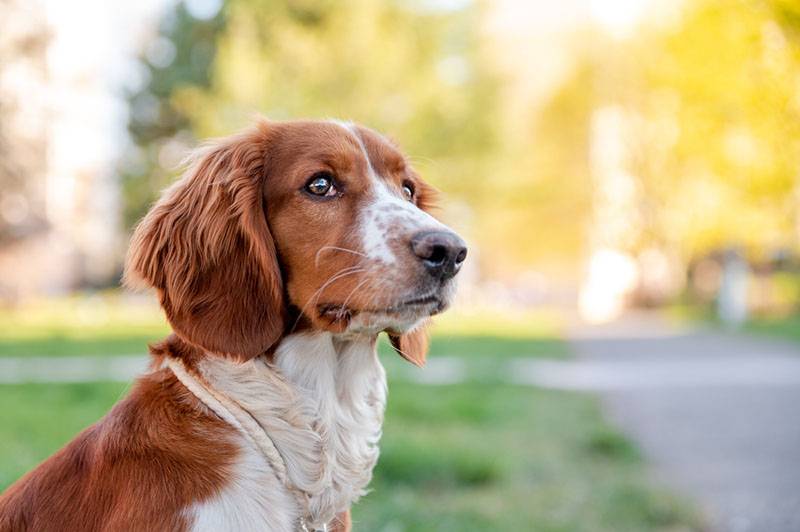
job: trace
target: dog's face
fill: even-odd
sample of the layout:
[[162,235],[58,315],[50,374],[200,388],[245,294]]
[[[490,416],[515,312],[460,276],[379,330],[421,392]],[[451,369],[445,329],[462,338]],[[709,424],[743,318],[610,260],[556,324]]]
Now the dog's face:
[[284,282],[290,300],[315,327],[337,332],[407,331],[423,319],[446,308],[454,293],[454,278],[466,255],[466,248],[460,238],[423,210],[431,202],[432,191],[410,167],[405,158],[392,144],[372,131],[355,125],[332,123],[287,123],[273,147],[280,156],[270,163],[265,188],[267,218],[284,272]]
[[398,352],[416,364],[424,362],[424,320],[448,307],[454,293],[454,279],[466,256],[466,246],[458,236],[427,213],[435,192],[416,174],[395,146],[375,132],[355,125],[333,122],[261,123],[256,129],[203,150],[185,176],[171,188],[140,224],[132,242],[125,279],[142,280],[159,290],[163,307],[177,334],[210,351],[245,358],[269,349],[280,336],[302,326],[346,335],[388,332]]

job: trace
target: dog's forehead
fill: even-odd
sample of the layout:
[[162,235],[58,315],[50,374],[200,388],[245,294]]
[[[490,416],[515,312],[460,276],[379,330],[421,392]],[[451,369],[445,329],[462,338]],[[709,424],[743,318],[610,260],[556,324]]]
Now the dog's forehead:
[[389,141],[377,132],[353,123],[337,121],[294,121],[275,124],[275,138],[288,154],[311,153],[323,155],[332,154],[343,154],[353,156],[367,156],[373,165],[379,163],[393,171],[404,168],[405,159],[401,152]]
[[355,157],[361,155],[361,149],[358,140],[333,123],[318,121],[294,121],[274,124],[272,148],[283,156],[290,160],[305,156],[329,158]]
[[359,125],[354,125],[350,127],[354,134],[358,136],[365,151],[376,172],[380,175],[386,177],[392,174],[403,172],[406,168],[406,159],[396,146],[383,136],[374,131]]

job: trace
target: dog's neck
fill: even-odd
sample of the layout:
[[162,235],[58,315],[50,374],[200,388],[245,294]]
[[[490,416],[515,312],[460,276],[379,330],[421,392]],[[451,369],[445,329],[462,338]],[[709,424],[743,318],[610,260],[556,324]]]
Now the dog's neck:
[[228,396],[253,416],[273,442],[286,464],[287,476],[292,485],[309,495],[309,512],[315,521],[325,522],[333,519],[334,515],[349,508],[364,492],[378,457],[378,448],[386,396],[385,372],[377,357],[374,337],[361,336],[344,338],[323,332],[306,332],[286,336],[278,346],[271,365],[261,358],[239,364],[219,357],[207,357],[199,363],[197,369],[212,387]]

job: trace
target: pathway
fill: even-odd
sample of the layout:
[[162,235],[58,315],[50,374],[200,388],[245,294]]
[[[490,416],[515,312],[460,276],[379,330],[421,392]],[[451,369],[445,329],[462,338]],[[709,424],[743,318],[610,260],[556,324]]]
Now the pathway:
[[713,529],[728,532],[800,532],[800,348],[793,344],[707,330],[679,330],[651,316],[640,315],[610,326],[574,329],[572,336],[581,366],[548,374],[551,380],[560,379],[562,387],[599,389],[610,418],[639,443],[660,479],[695,497],[707,513]]

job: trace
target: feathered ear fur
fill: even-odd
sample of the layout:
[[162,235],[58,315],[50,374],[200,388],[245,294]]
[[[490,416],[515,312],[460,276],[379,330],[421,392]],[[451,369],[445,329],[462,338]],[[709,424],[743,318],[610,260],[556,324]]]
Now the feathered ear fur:
[[397,352],[404,358],[415,365],[421,368],[425,364],[428,350],[429,340],[427,328],[429,324],[428,319],[425,322],[411,331],[400,335],[389,333],[389,338],[392,345]]
[[225,139],[198,151],[184,176],[166,191],[135,229],[126,263],[125,283],[130,286],[151,286],[156,288],[168,320],[178,335],[190,343],[217,354],[245,359],[260,355],[278,340],[283,331],[286,313],[281,276],[274,243],[267,225],[263,197],[266,159],[269,141],[269,125],[264,121],[255,128],[243,134]]

